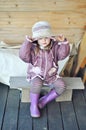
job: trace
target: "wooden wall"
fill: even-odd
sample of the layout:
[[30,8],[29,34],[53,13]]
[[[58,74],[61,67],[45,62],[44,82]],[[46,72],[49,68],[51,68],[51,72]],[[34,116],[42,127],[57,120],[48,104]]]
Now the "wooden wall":
[[51,25],[53,30],[53,32],[57,34],[62,33],[67,37],[69,41],[74,43],[79,41],[84,33],[86,29],[86,0],[0,0],[0,41],[2,40],[7,43],[14,44],[22,43],[26,34],[31,35],[31,28],[34,23],[40,20],[44,20],[48,21]]

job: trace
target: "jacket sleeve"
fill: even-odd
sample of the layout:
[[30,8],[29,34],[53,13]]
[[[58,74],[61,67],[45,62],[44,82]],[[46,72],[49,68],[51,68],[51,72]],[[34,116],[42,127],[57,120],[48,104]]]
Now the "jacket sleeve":
[[19,57],[25,62],[29,63],[31,60],[31,51],[32,43],[31,43],[28,41],[26,39],[20,48],[19,53]]
[[69,43],[66,39],[62,42],[58,42],[58,47],[57,54],[58,60],[62,60],[66,58],[69,54],[70,52],[70,48]]

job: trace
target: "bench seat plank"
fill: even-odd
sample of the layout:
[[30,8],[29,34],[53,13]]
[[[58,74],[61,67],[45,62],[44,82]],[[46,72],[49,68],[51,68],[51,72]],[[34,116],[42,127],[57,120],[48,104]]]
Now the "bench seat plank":
[[[80,77],[63,77],[64,82],[65,81],[67,88],[68,89],[84,89],[84,86]],[[29,88],[30,87],[28,81],[27,82],[26,77],[11,77],[10,80],[10,88]],[[45,89],[49,88],[45,86]]]

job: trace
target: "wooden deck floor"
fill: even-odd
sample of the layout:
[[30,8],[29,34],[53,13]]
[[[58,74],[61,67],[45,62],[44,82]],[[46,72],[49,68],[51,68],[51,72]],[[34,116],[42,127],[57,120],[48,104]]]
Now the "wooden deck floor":
[[37,119],[34,119],[30,117],[29,106],[31,104],[27,103],[21,103],[20,98],[20,92],[19,90],[9,89],[9,87],[5,85],[1,84],[0,85],[0,130],[86,130],[86,89],[84,90],[80,90],[76,91],[76,89],[73,93],[73,100],[70,102],[65,102],[57,103],[54,101],[50,103],[42,110],[41,111],[41,117]]

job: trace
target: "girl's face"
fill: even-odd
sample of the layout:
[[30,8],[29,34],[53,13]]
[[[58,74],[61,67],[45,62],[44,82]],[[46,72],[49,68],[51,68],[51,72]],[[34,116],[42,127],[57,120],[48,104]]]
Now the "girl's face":
[[38,39],[38,44],[43,47],[47,47],[50,43],[51,39],[47,37],[43,38]]

